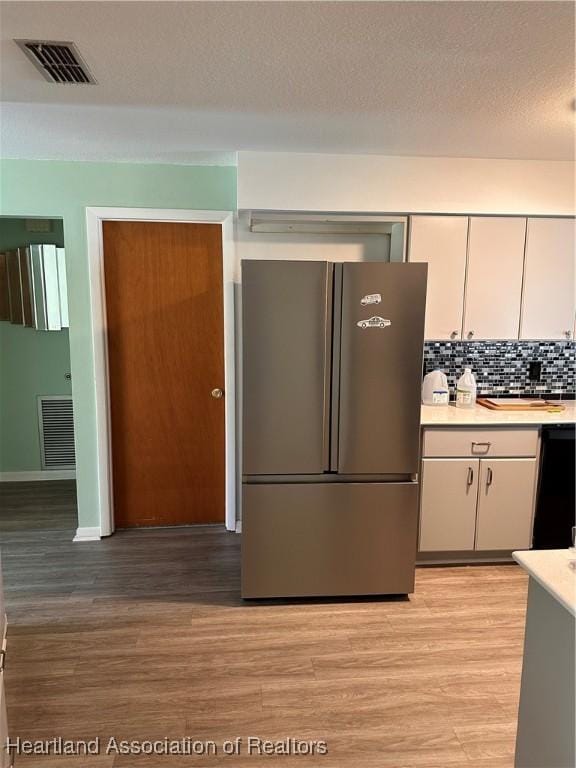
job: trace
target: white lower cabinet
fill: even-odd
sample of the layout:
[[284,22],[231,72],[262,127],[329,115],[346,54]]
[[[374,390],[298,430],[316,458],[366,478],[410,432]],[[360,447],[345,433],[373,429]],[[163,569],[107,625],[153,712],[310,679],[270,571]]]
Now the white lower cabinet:
[[463,551],[474,550],[478,485],[479,460],[471,459],[424,459],[422,463],[421,515],[420,524],[420,551]]
[[536,459],[507,458],[499,459],[481,460],[478,495],[478,509],[476,529],[476,550],[509,550],[530,548],[532,535],[532,513],[534,505],[537,464]]
[[[424,431],[421,473],[419,551],[423,553],[487,552],[508,551],[531,548],[537,474],[538,430],[506,429],[463,430],[437,428]],[[475,446],[483,446],[484,458],[475,458]]]

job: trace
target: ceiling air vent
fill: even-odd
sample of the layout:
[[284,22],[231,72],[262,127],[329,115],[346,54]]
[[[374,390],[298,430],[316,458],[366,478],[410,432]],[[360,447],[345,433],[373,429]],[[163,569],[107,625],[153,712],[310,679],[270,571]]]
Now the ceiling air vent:
[[74,43],[70,42],[38,41],[30,40],[14,40],[17,44],[48,81],[60,84],[95,84],[96,81],[89,71]]

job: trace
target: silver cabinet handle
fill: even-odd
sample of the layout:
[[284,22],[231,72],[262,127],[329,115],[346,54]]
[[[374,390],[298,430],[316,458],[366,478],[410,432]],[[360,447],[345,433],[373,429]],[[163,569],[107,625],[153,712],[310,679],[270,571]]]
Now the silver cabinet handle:
[[218,388],[214,388],[211,392],[211,396],[216,399],[219,399],[223,397],[224,393],[222,389]]
[[471,486],[473,482],[474,478],[474,471],[472,467],[469,467],[468,470],[467,482],[467,486]]
[[566,339],[570,339],[572,335],[572,332],[570,330],[566,330],[565,332],[564,330],[564,334],[566,338]]
[[482,453],[488,453],[490,449],[492,443],[488,441],[486,442],[478,442],[472,441],[471,446],[471,453],[477,452],[479,449],[483,449]]
[[474,331],[472,330],[467,333],[467,337],[468,339],[472,339],[474,335]]
[[493,473],[492,469],[488,466],[487,472],[486,487],[488,488],[492,485],[493,477]]
[[458,331],[457,330],[453,330],[450,334],[450,338],[452,339],[456,339],[458,335]]

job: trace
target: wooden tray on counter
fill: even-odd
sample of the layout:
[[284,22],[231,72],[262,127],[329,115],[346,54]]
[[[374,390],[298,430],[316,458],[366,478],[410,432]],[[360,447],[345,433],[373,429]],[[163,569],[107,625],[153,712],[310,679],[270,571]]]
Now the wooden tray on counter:
[[564,410],[564,406],[556,401],[549,401],[536,399],[518,398],[478,398],[477,403],[489,409],[499,411],[551,411],[549,410],[559,411]]

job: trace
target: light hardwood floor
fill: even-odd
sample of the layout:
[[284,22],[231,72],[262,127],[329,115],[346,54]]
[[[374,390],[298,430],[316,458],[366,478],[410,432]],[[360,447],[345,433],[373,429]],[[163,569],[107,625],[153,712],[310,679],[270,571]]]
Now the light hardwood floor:
[[7,692],[11,733],[25,738],[103,738],[155,739],[187,737],[220,741],[237,737],[320,739],[328,741],[327,757],[144,757],[104,755],[86,758],[19,758],[17,766],[45,768],[98,768],[206,766],[318,766],[326,768],[512,768],[527,587],[526,576],[515,566],[419,568],[415,594],[409,599],[357,600],[244,604],[239,598],[239,536],[214,527],[122,531],[99,543],[73,544],[74,492],[67,483],[1,484],[0,532],[9,622]]

